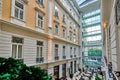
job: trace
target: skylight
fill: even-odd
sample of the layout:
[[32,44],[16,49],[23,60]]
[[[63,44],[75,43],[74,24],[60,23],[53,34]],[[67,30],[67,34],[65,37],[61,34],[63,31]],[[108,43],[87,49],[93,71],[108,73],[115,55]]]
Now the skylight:
[[94,2],[98,0],[76,0],[80,8],[81,8],[88,5],[89,4],[93,3]]

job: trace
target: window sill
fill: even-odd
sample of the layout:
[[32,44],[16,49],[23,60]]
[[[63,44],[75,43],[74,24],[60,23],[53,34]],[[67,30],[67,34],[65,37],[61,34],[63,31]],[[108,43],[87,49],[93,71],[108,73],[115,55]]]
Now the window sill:
[[27,22],[23,19],[24,20],[20,19],[19,19],[15,17],[11,16],[11,18],[15,19],[22,22],[26,23]]
[[36,0],[37,4],[42,8],[45,8],[44,3],[43,5],[39,2]]
[[44,28],[40,28],[39,26],[36,26],[37,29],[44,30]]

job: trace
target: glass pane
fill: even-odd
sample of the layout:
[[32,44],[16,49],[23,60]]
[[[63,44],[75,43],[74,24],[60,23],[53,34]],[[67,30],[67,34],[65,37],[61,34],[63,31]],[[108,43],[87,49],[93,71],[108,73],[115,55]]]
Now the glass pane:
[[40,47],[40,57],[42,57],[42,47]]
[[19,11],[16,7],[15,10],[15,17],[18,18]]
[[23,4],[22,4],[17,1],[15,1],[15,6],[19,7],[19,8],[23,9],[24,5],[23,7]]
[[41,29],[41,21],[42,20],[38,19],[38,25]]
[[22,45],[18,45],[18,58],[22,58]]
[[20,14],[20,19],[23,19],[23,11],[21,9]]
[[41,21],[41,28],[43,28],[43,21]]
[[17,43],[23,43],[23,38],[16,37],[12,37],[12,42]]
[[16,58],[17,50],[17,45],[12,45],[12,57],[15,58]]
[[35,57],[39,58],[39,47],[37,47],[37,56]]

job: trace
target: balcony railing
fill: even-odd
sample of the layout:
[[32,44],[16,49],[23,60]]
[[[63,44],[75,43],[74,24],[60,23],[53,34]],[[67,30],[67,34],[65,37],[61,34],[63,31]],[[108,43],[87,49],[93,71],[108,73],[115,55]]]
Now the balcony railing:
[[[117,74],[117,73],[113,71],[112,74],[113,72],[113,80],[119,80],[116,74]],[[120,75],[120,72],[119,73]]]
[[44,61],[44,57],[39,57],[41,58],[36,58],[36,63],[43,63]]
[[74,58],[72,57],[74,56],[70,55],[71,58]]
[[54,56],[55,60],[59,60],[59,56],[55,56],[55,58]]
[[66,59],[66,56],[63,56],[63,59]]

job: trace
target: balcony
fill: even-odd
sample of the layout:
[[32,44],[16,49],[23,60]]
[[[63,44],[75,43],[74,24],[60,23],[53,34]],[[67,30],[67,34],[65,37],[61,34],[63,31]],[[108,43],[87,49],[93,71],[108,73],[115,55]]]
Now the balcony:
[[66,59],[66,56],[63,56],[63,59]]
[[72,57],[74,56],[70,55],[71,58],[74,58]]
[[54,56],[55,60],[59,60],[59,56],[55,56],[55,58]]
[[39,57],[41,58],[36,58],[36,63],[43,63],[44,61],[44,57]]

